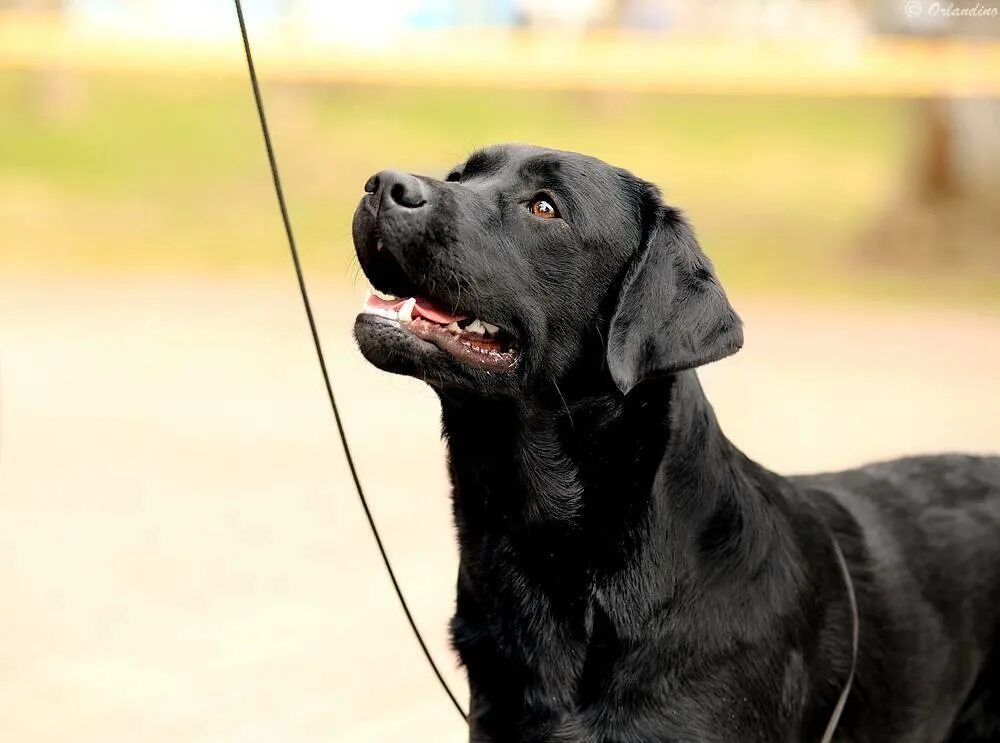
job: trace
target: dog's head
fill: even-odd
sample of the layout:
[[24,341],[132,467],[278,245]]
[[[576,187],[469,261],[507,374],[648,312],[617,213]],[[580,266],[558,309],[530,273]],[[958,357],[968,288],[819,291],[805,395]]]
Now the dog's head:
[[664,204],[656,187],[624,171],[585,155],[521,145],[499,145],[478,151],[443,180],[386,170],[370,178],[355,214],[352,232],[360,265],[374,289],[355,323],[355,335],[365,358],[386,371],[416,376],[441,389],[462,388],[488,397],[521,396],[551,389],[552,385],[579,368],[610,379],[624,395],[645,379],[702,365],[734,353],[742,344],[741,324],[686,221],[678,211]]

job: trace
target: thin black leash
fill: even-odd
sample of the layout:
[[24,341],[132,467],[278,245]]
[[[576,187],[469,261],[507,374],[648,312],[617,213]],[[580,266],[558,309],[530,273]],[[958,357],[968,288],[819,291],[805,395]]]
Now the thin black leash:
[[346,460],[360,501],[386,570],[410,627],[427,661],[441,686],[463,719],[467,721],[467,716],[436,664],[414,620],[396,577],[366,499],[352,456],[338,409],[307,290],[303,272],[284,196],[271,139],[240,0],[234,0],[247,62],[249,75],[274,186],[303,304],[328,397]]

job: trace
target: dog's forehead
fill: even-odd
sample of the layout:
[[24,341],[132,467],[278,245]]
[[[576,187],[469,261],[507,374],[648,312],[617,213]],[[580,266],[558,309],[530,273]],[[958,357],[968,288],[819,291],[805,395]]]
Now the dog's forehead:
[[506,182],[521,182],[558,181],[564,185],[583,188],[597,184],[608,186],[618,182],[619,170],[594,157],[574,152],[522,144],[502,144],[487,147],[474,152],[460,168],[464,178],[495,176]]

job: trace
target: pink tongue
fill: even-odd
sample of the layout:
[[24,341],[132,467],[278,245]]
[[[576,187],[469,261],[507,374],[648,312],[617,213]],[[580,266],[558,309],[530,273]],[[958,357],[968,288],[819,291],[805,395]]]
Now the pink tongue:
[[420,316],[439,324],[447,325],[451,323],[466,319],[468,315],[455,315],[449,314],[430,304],[427,299],[417,298],[413,312],[413,316]]
[[[411,314],[414,317],[422,317],[433,322],[445,325],[466,319],[469,315],[455,315],[447,313],[432,304],[426,299],[416,298],[416,304]],[[398,310],[408,299],[404,298],[388,301],[371,294],[366,302],[371,306],[387,309]]]

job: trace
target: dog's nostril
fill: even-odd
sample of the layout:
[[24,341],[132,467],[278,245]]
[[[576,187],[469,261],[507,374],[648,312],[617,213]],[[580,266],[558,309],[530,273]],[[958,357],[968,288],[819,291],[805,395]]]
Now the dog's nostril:
[[408,209],[415,209],[423,206],[427,203],[425,187],[420,179],[410,174],[394,170],[383,170],[370,177],[365,185],[365,191],[375,197],[371,200],[377,209],[400,207]]
[[402,184],[398,183],[391,186],[390,195],[394,202],[401,204],[403,204],[405,200],[405,190]]
[[416,208],[422,206],[426,203],[419,182],[415,179],[396,182],[391,186],[389,194],[392,201],[401,206],[408,208]]

